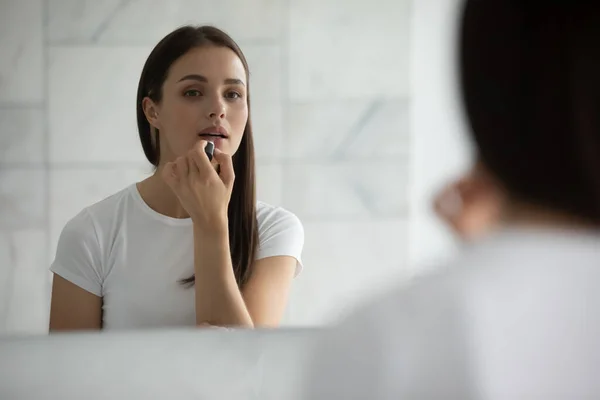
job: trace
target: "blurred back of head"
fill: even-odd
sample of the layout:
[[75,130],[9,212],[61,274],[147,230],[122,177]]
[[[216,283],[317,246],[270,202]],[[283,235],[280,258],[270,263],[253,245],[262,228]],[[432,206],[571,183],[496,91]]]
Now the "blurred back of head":
[[466,0],[460,35],[460,76],[465,109],[472,136],[477,146],[479,159],[501,184],[512,199],[533,206],[577,217],[600,225],[600,1],[550,0],[541,2],[524,0]]

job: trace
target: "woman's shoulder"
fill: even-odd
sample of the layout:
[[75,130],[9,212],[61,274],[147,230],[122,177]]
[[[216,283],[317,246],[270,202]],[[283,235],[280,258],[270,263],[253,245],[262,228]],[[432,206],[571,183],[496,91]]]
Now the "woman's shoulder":
[[304,228],[299,218],[292,212],[282,207],[273,205],[259,201],[256,210],[258,228],[259,244],[256,259],[260,259],[275,256],[289,256],[293,257],[298,261],[297,266],[296,275],[301,271],[302,266],[301,256],[304,245]]
[[258,201],[256,207],[256,215],[259,231],[259,233],[275,226],[278,226],[282,228],[291,228],[303,230],[302,224],[299,218],[292,212],[280,206],[273,205],[262,201]]
[[76,215],[71,218],[66,224],[64,229],[82,233],[91,229],[98,229],[98,225],[104,224],[118,218],[118,211],[124,209],[122,205],[131,191],[132,185],[127,187],[79,210]]

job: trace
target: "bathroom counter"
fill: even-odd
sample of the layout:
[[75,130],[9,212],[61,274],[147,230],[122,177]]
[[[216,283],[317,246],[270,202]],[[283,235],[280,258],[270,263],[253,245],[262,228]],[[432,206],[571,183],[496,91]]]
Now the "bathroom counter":
[[232,399],[291,400],[298,399],[310,346],[318,330],[312,329],[244,330],[188,329],[148,331],[59,334],[40,336],[0,338],[0,398],[5,399],[164,399]]

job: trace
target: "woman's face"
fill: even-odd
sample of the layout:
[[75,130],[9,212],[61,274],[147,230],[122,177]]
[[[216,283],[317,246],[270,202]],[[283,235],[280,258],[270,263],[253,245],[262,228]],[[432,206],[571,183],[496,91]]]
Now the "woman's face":
[[161,164],[173,160],[189,151],[198,140],[208,140],[214,142],[215,146],[225,153],[233,155],[239,147],[248,118],[247,89],[246,71],[239,57],[229,47],[205,46],[191,50],[173,63],[162,87],[162,101],[157,105],[146,97],[144,107],[152,125],[159,129]]

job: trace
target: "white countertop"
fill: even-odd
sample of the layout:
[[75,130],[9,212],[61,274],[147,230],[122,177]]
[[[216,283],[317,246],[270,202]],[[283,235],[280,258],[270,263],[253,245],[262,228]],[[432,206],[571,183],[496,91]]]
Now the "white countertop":
[[192,330],[185,329],[111,333],[59,334],[40,336],[0,338],[0,399],[122,399],[235,399],[288,400],[299,399],[308,350],[318,329],[294,329],[225,331],[216,329]]

